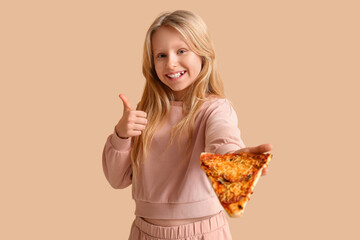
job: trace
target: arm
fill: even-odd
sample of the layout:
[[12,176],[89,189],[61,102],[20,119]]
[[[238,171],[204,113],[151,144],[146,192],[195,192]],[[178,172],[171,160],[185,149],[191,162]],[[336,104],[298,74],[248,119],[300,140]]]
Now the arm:
[[[256,147],[246,147],[240,137],[240,131],[237,126],[238,124],[238,119],[235,111],[226,99],[225,102],[217,107],[211,113],[207,121],[206,134],[206,147],[205,151],[208,152],[223,154],[230,153],[251,152],[252,153],[264,153],[272,150],[272,144],[266,144],[260,145]],[[262,172],[262,175],[266,175],[268,171],[265,167]]]
[[224,154],[229,152],[233,152],[240,149],[244,148],[245,146],[240,136],[240,131],[238,127],[238,119],[235,111],[232,107],[230,103],[225,99],[218,99],[211,107],[211,111],[206,121],[205,144],[205,152]]
[[131,137],[139,136],[145,128],[147,122],[146,117],[146,113],[142,111],[133,110],[130,105],[125,95],[120,94],[119,96],[123,103],[124,108],[123,111],[123,115],[116,126],[113,133],[107,139],[103,152],[102,160],[103,170],[106,177],[111,186],[116,189],[124,188],[130,185],[132,181],[132,173],[131,158],[130,154],[131,150]]
[[115,129],[114,131],[115,132],[108,137],[103,150],[102,161],[103,170],[106,178],[112,187],[116,189],[121,189],[126,187],[130,185],[132,181],[132,171],[130,155],[131,145],[131,138],[123,139],[117,136]]

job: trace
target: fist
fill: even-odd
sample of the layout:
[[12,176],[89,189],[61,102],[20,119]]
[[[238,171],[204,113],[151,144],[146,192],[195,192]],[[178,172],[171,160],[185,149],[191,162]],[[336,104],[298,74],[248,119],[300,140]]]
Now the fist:
[[117,135],[121,138],[125,138],[137,136],[141,135],[142,131],[145,129],[147,122],[147,118],[146,120],[147,114],[143,111],[133,110],[129,103],[127,98],[125,95],[121,94],[119,96],[123,103],[123,115],[121,119],[119,121],[115,128]]

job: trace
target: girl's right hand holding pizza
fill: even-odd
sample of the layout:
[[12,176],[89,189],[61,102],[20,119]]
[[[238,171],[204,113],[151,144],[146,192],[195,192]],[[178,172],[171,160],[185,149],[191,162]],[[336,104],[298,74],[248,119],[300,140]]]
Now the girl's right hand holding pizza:
[[130,105],[126,96],[122,94],[119,95],[119,96],[123,103],[124,109],[122,118],[119,121],[115,128],[117,134],[120,138],[124,138],[125,139],[130,137],[139,136],[145,128],[147,123],[147,118],[146,120],[147,115],[146,112],[137,110],[133,110]]

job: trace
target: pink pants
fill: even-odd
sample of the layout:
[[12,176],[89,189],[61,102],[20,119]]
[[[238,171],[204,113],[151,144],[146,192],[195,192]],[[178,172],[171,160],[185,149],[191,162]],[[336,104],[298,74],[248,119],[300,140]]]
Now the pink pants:
[[151,224],[145,221],[141,217],[136,217],[132,225],[131,232],[128,240],[170,240],[174,239],[179,240],[230,240],[232,239],[228,223],[226,219],[225,215],[222,210],[220,213],[207,219],[192,223],[178,226],[164,227]]

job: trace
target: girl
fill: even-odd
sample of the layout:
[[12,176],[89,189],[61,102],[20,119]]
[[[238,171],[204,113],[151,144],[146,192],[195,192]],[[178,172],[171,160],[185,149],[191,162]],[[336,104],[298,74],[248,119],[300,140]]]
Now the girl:
[[228,223],[223,210],[205,174],[200,168],[200,152],[210,152],[224,154],[230,152],[264,152],[272,150],[271,144],[246,149],[240,137],[236,113],[224,95],[222,83],[216,68],[214,50],[205,25],[201,18],[188,11],[179,10],[171,13],[163,13],[153,22],[146,35],[143,57],[143,72],[146,82],[142,98],[135,111],[124,95],[119,94],[124,106],[124,114],[107,140],[103,152],[103,168],[105,176],[112,187],[116,189],[124,188],[132,184],[132,196],[136,203],[135,218],[131,230],[129,239],[146,239],[150,240],[161,239],[207,239],[226,240],[231,239]]

